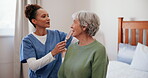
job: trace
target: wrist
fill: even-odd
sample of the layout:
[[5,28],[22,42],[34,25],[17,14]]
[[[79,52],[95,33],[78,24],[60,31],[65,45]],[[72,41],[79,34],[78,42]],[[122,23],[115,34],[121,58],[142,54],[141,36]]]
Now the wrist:
[[57,54],[56,53],[52,51],[51,53],[53,57]]

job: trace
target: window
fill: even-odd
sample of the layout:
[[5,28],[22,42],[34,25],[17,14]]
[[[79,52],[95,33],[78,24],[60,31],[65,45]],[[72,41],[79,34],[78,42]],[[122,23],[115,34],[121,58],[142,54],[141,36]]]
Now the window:
[[16,0],[1,0],[0,5],[0,13],[1,11],[0,16],[0,36],[13,36],[14,35],[15,25],[15,16],[16,4]]

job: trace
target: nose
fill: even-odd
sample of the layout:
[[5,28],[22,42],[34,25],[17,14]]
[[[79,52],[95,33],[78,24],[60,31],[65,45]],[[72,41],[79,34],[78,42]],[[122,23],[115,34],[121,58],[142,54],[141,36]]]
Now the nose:
[[46,15],[46,19],[50,19],[49,15],[47,13]]
[[47,20],[50,21],[50,19],[51,18],[47,17]]
[[73,23],[70,28],[74,29],[73,28]]

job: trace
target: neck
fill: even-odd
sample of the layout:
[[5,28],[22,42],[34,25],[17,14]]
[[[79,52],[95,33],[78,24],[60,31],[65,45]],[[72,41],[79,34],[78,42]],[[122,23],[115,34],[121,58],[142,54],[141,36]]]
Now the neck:
[[79,40],[79,44],[80,46],[84,46],[89,44],[93,42],[95,39],[91,36],[85,35],[81,35],[81,37],[77,38]]
[[47,32],[45,28],[40,29],[42,28],[36,28],[36,31],[34,33],[39,36],[43,36],[47,34]]

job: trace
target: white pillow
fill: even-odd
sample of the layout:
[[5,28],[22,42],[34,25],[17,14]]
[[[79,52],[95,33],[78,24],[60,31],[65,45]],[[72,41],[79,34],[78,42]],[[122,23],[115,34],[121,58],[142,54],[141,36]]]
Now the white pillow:
[[131,65],[131,67],[139,70],[147,71],[148,73],[148,47],[140,43],[138,43],[137,47],[135,51],[135,52]]
[[133,57],[134,54],[136,49],[136,46],[133,46],[129,44],[120,43],[119,46],[119,51],[117,57],[117,61],[124,62],[124,63],[131,64]]

